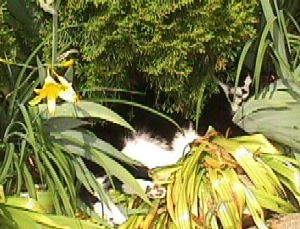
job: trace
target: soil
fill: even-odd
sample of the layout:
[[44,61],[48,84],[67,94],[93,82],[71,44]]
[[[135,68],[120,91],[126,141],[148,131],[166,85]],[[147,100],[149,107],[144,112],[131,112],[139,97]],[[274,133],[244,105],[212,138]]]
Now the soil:
[[[271,229],[300,229],[300,213],[290,213],[292,214],[280,215],[274,215],[269,219],[267,220],[268,226]],[[246,229],[258,229],[258,227],[254,226],[251,226]]]

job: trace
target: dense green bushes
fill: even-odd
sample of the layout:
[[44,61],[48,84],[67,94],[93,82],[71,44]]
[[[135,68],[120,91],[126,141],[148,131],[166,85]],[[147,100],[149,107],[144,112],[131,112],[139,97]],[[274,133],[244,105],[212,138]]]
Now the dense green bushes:
[[[145,90],[144,86],[156,90],[156,107],[169,112],[180,112],[189,115],[194,113],[196,103],[203,88],[203,84],[208,87],[205,94],[209,95],[215,88],[211,80],[204,79],[215,73],[220,75],[229,74],[245,41],[254,36],[258,15],[258,0],[244,1],[175,1],[95,1],[76,1],[62,1],[59,26],[62,30],[60,34],[60,50],[75,48],[79,50],[81,55],[77,64],[77,73],[81,89],[91,91],[91,96],[119,96],[110,92],[106,92],[102,89],[108,87],[130,90]],[[44,23],[50,18],[46,15],[35,15],[40,21],[40,32],[44,35],[51,32],[51,24]],[[36,2],[32,0],[32,5]]]
[[204,2],[192,1],[163,1],[131,1],[127,2],[121,1],[107,1],[102,4],[94,0],[85,10],[84,15],[93,9],[85,23],[80,44],[83,60],[87,62],[80,70],[83,76],[81,82],[86,82],[85,87],[92,90],[102,86],[135,90],[141,83],[146,82],[148,86],[156,90],[158,100],[162,96],[163,100],[159,100],[157,106],[169,112],[176,112],[193,113],[199,93],[200,85],[205,82],[204,77],[214,72],[227,70],[235,60],[244,42],[255,34],[254,28],[257,2],[252,0],[248,3],[237,2],[230,4],[226,1],[208,1]]

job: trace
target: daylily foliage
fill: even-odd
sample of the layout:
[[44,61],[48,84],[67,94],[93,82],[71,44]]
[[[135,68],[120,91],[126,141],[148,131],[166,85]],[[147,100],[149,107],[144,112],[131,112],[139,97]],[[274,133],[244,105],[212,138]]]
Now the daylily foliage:
[[[214,130],[210,130],[206,135],[201,137],[192,143],[191,151],[176,164],[168,167],[155,168],[149,173],[156,185],[160,185],[166,189],[165,197],[155,200],[157,204],[150,207],[147,214],[133,215],[118,229],[147,228],[161,229],[170,228],[182,228],[197,229],[210,228],[214,229],[227,228],[242,229],[251,217],[259,229],[267,229],[265,212],[269,211],[277,213],[290,213],[299,211],[298,207],[300,202],[299,183],[298,179],[300,172],[300,168],[295,159],[289,158],[276,149],[263,135],[242,136],[234,138],[226,138],[217,134]],[[147,208],[146,204],[140,204],[139,210]],[[290,198],[295,200],[293,203]]]

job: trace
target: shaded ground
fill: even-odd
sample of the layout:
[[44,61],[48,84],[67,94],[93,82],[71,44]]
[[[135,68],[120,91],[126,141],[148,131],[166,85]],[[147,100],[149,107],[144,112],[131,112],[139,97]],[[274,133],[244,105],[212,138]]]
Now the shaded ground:
[[[267,219],[268,227],[271,229],[300,229],[300,213],[290,213],[292,214],[282,215],[275,215],[268,220]],[[251,226],[253,227],[246,228],[249,229],[259,229],[255,226]]]

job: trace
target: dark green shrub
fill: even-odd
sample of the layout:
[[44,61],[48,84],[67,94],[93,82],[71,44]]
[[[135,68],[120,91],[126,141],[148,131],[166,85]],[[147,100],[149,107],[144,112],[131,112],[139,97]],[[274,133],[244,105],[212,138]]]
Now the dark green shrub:
[[[14,56],[15,52],[15,45],[14,47],[15,40],[14,35],[13,37],[12,32],[7,23],[6,17],[7,15],[7,9],[5,4],[4,3],[0,3],[0,57],[3,58],[10,58]],[[8,87],[7,83],[8,79],[5,80],[5,76],[3,66],[0,65],[0,91],[2,95],[3,96],[8,93]]]
[[0,3],[0,38],[1,56],[2,54],[2,57],[5,52],[8,56],[12,51],[13,47],[12,46],[15,41],[15,39],[12,35],[12,32],[7,23],[6,17],[7,15],[7,10],[6,5],[2,3],[1,5]]
[[206,76],[215,73],[219,74],[228,72],[236,60],[245,41],[253,37],[255,33],[255,25],[258,16],[257,12],[258,4],[257,0],[244,1],[192,1],[116,1],[76,1],[72,0],[62,4],[61,27],[76,26],[60,32],[60,49],[75,47],[82,53],[81,60],[77,67],[81,89],[93,91],[91,95],[96,97],[105,94],[111,96],[118,96],[101,90],[107,87],[135,90],[140,89],[144,86],[156,90],[157,107],[168,112],[182,112],[188,114],[193,114],[199,94],[199,89],[204,82],[208,85],[208,96],[214,89],[211,80],[204,80]]

